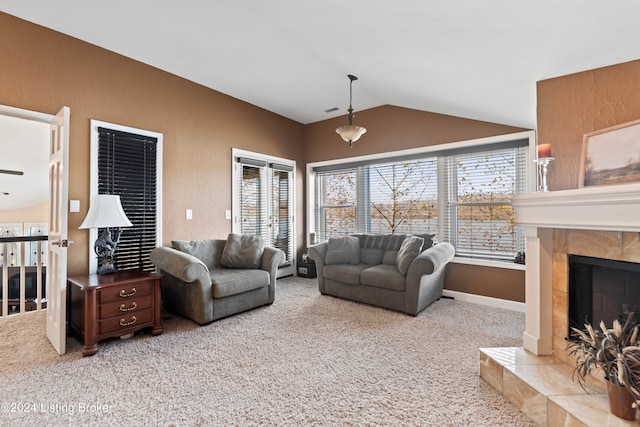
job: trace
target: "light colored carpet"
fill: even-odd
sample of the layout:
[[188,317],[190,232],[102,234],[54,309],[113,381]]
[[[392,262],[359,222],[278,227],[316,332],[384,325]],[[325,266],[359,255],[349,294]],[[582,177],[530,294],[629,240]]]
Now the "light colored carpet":
[[165,317],[163,334],[156,337],[141,333],[128,340],[113,339],[100,343],[96,356],[81,357],[81,344],[75,337],[67,340],[68,354],[59,357],[45,338],[43,313],[0,318],[0,402],[14,405],[10,409],[34,411],[30,412],[0,412],[0,425],[21,425],[245,426],[534,426],[528,418],[479,378],[479,347],[521,345],[525,314],[447,299],[439,300],[415,317],[318,294],[315,279],[287,278],[279,281],[275,304],[202,326],[174,315]]

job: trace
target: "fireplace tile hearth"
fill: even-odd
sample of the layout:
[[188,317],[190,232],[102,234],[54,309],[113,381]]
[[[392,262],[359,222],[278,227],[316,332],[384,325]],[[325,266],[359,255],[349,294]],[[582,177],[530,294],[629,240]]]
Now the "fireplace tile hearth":
[[502,348],[480,348],[480,376],[539,425],[552,427],[557,426],[583,427],[590,426],[632,426],[637,424],[631,421],[626,421],[616,417],[609,412],[608,403],[603,384],[594,379],[587,394],[572,378],[572,366],[552,356],[536,356],[520,347],[506,347]]

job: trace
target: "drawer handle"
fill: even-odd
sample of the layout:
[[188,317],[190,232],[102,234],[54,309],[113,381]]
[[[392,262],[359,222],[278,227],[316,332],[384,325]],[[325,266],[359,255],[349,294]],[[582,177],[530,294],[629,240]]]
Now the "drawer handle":
[[125,312],[131,311],[136,309],[137,307],[137,305],[135,301],[131,303],[130,307],[127,308],[123,302],[120,306],[120,311]]
[[128,322],[125,321],[125,319],[121,319],[119,323],[121,327],[122,326],[129,326],[134,324],[137,320],[136,316],[132,316],[130,321]]
[[122,297],[126,298],[135,295],[136,291],[136,288],[132,288],[131,290],[132,291],[128,293],[124,290],[120,290],[119,296]]

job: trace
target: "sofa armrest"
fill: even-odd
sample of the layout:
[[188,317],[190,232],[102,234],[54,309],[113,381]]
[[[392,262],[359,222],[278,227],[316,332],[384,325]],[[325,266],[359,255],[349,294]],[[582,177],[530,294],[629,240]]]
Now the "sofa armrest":
[[323,242],[308,248],[308,254],[311,259],[315,262],[317,279],[320,293],[324,294],[324,278],[323,274],[325,257],[328,249],[328,242]]
[[444,280],[444,274],[448,263],[455,255],[455,249],[450,243],[442,242],[427,249],[420,254],[410,265],[406,276],[406,292],[405,296],[406,312],[413,315],[417,315],[421,311],[427,306],[442,296]]
[[269,246],[265,246],[260,268],[270,273],[276,271],[279,266],[285,259],[285,255],[283,251]]
[[208,268],[201,260],[194,256],[178,250],[168,247],[156,247],[150,254],[151,262],[159,269],[182,281],[190,283],[199,280],[204,284],[210,285],[211,281]]
[[285,260],[286,256],[282,250],[269,246],[265,246],[260,268],[268,272],[270,277],[269,295],[269,299],[272,303],[275,297],[275,286],[278,268],[281,263]]

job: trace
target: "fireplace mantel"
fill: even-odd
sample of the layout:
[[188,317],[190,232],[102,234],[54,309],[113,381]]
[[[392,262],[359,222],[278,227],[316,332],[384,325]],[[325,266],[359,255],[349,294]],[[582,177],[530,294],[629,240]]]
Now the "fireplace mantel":
[[521,226],[530,227],[612,231],[640,231],[640,184],[630,184],[611,186],[588,187],[577,189],[536,193],[514,197],[513,204],[516,210],[516,223]]
[[552,311],[553,301],[553,229],[570,229],[625,232],[640,232],[640,183],[624,185],[591,187],[568,190],[535,193],[514,198],[513,204],[516,210],[516,224],[522,227],[525,236],[526,266],[525,278],[526,328],[523,338],[523,348],[537,355],[551,354],[553,350]]

